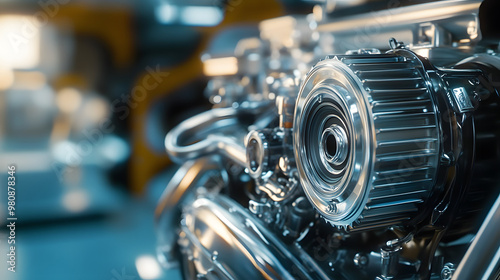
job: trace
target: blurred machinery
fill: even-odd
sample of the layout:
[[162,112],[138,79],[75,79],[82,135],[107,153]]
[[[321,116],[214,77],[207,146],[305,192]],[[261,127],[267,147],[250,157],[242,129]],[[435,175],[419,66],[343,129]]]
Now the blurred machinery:
[[500,179],[497,168],[500,164],[500,91],[499,24],[491,11],[499,8],[495,1],[448,0],[435,2],[371,1],[364,3],[372,12],[358,13],[331,0],[315,6],[311,14],[275,18],[260,22],[258,36],[239,40],[230,56],[208,52],[202,56],[204,74],[211,77],[204,92],[213,105],[211,109],[186,120],[171,130],[165,138],[165,146],[171,158],[182,165],[166,187],[156,211],[160,261],[168,268],[181,265],[187,279],[498,279],[500,271],[499,253]]
[[[73,279],[118,278],[123,264],[132,275],[146,279],[176,277],[177,273],[162,273],[152,253],[154,239],[149,237],[154,203],[151,189],[170,162],[163,146],[163,135],[182,120],[209,108],[211,103],[202,95],[208,79],[203,74],[203,64],[198,58],[207,47],[225,54],[233,50],[228,41],[258,35],[258,21],[285,14],[283,5],[276,1],[208,1],[50,0],[0,0],[0,161],[5,168],[13,163],[16,167],[16,216],[19,227],[18,267],[20,273],[13,275],[0,271],[0,279]],[[44,261],[47,248],[53,245],[51,252],[70,265],[52,272]],[[0,194],[0,218],[7,222],[7,191]],[[106,253],[94,257],[90,244],[105,248]],[[131,235],[142,235],[144,239],[130,239]],[[5,172],[0,174],[0,180],[7,180]],[[227,34],[213,41],[222,31]],[[128,248],[125,253],[115,247]]]
[[[203,88],[206,84],[206,79],[203,73],[203,65],[199,58],[205,50],[210,47],[216,51],[225,55],[232,51],[228,46],[235,37],[249,36],[259,21],[281,15],[285,12],[281,4],[276,1],[262,1],[160,1],[155,10],[155,17],[166,26],[163,30],[166,34],[188,34],[189,40],[183,37],[177,36],[175,41],[170,36],[165,39],[159,38],[144,38],[143,41],[154,40],[155,44],[162,45],[166,48],[173,50],[170,55],[178,56],[179,49],[190,49],[189,55],[183,60],[178,60],[166,65],[153,61],[150,65],[160,76],[161,80],[153,86],[147,89],[147,94],[131,112],[132,156],[134,160],[130,162],[131,180],[131,187],[137,193],[142,193],[148,181],[165,168],[171,162],[164,154],[162,136],[183,119],[207,109],[210,105],[202,95]],[[137,80],[135,87],[141,87],[150,73],[145,71]],[[218,33],[230,32],[229,36],[217,40]],[[219,43],[211,46],[214,41]],[[202,19],[206,22],[196,22]]]
[[[5,164],[16,163],[19,167],[20,176],[28,178],[22,184],[21,192],[26,191],[29,202],[23,204],[26,222],[99,213],[116,202],[111,185],[120,185],[138,195],[143,194],[148,183],[171,163],[162,147],[161,136],[183,119],[209,108],[210,103],[203,97],[202,90],[207,84],[199,57],[219,31],[228,30],[240,37],[239,29],[255,36],[257,22],[283,14],[284,10],[281,4],[275,1],[149,1],[142,3],[108,0],[102,1],[39,1],[7,1],[1,4],[0,23],[0,92],[2,121],[0,125],[1,162]],[[71,194],[68,204],[81,205],[77,211],[69,211],[63,203],[66,191]],[[225,52],[218,46],[212,46],[215,50]],[[95,200],[98,207],[93,209]]]
[[[126,67],[132,62],[133,54],[131,15],[129,9],[110,7],[106,9],[80,3],[63,5],[57,2],[43,3],[41,7],[20,3],[4,3],[0,17],[0,98],[1,109],[0,136],[0,161],[4,167],[11,164],[16,165],[19,178],[17,192],[22,201],[17,207],[22,218],[20,222],[38,222],[48,220],[104,213],[116,208],[119,199],[108,174],[115,167],[125,163],[130,153],[130,147],[120,134],[119,124],[113,122],[112,98],[104,85],[107,81],[106,69],[118,69]],[[8,207],[1,206],[2,217]],[[2,205],[6,202],[5,193],[2,193]],[[117,28],[125,31],[117,33]]]

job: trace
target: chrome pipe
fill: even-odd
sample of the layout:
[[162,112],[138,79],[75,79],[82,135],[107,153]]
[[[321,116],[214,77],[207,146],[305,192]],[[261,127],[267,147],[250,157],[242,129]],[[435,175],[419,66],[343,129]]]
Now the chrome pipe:
[[316,265],[313,259],[297,245],[288,246],[283,243],[260,221],[239,204],[230,198],[219,194],[214,196],[200,197],[184,210],[184,218],[181,224],[181,246],[193,252],[197,257],[194,261],[199,269],[208,264],[203,270],[216,272],[217,279],[329,279],[328,275]]
[[486,280],[491,278],[495,268],[500,260],[500,196],[499,196],[490,210],[473,241],[469,247],[465,255],[453,275],[453,280],[479,279]]
[[[216,108],[195,116],[182,122],[168,133],[165,139],[165,146],[170,158],[179,163],[211,154],[220,153],[226,156],[242,166],[246,166],[246,150],[243,144],[243,139],[246,132],[239,123],[237,109],[231,108]],[[234,137],[223,135],[224,131],[230,131],[232,135],[238,135],[238,130],[241,135],[241,140]],[[218,130],[220,134],[215,134]]]
[[482,0],[448,0],[404,7],[398,7],[398,1],[389,1],[387,10],[364,14],[318,24],[318,31],[323,32],[330,32],[338,34],[343,33],[352,33],[353,29],[361,27],[370,26],[374,24],[374,19],[378,18],[387,29],[416,24],[425,22],[429,22],[446,19],[462,15],[473,14],[477,14]]

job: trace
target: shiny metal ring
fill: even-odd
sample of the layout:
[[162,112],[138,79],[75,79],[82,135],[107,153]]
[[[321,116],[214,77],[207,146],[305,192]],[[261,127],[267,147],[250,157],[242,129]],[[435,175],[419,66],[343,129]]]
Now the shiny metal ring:
[[371,177],[373,166],[373,150],[372,144],[373,129],[368,108],[369,104],[362,86],[348,67],[339,61],[330,60],[320,62],[308,75],[302,86],[297,100],[294,123],[294,144],[295,156],[302,186],[307,196],[316,209],[329,221],[336,225],[345,226],[352,225],[358,218],[361,213],[368,198]]

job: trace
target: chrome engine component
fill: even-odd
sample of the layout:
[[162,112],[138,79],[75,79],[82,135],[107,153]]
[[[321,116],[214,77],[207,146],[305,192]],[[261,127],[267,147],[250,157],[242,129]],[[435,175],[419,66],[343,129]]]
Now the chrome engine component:
[[457,113],[469,112],[475,110],[470,97],[486,94],[488,85],[481,84],[481,74],[474,70],[437,69],[428,65],[412,52],[400,47],[385,54],[364,54],[329,57],[316,65],[307,76],[299,94],[295,114],[294,135],[297,164],[304,191],[318,211],[332,224],[338,226],[364,228],[392,225],[411,219],[424,203],[435,186],[440,159],[447,160],[447,152],[443,149],[440,136],[449,134],[439,118],[439,109],[447,105],[440,105],[438,95],[448,96]]
[[[416,56],[412,58],[410,53],[400,54],[396,51],[388,54],[370,54],[338,56],[326,59],[316,65],[307,76],[299,94],[295,115],[294,135],[297,164],[304,191],[318,211],[334,225],[353,227],[355,223],[365,227],[396,224],[410,218],[432,189],[438,162],[439,134],[435,105],[430,92],[430,83],[421,71],[422,66]],[[417,162],[409,167],[399,164],[417,158]]]
[[[500,50],[500,36],[491,29],[481,29],[479,23],[492,22],[484,12],[492,1],[481,1],[451,0],[389,9],[375,13],[330,20],[331,2],[317,6],[309,16],[272,19],[261,23],[261,38],[245,38],[238,43],[233,56],[224,58],[204,56],[209,81],[206,93],[214,104],[213,109],[183,122],[166,136],[165,145],[170,157],[183,165],[167,187],[157,209],[160,259],[166,267],[175,265],[180,257],[186,278],[218,279],[469,279],[473,275],[483,279],[495,279],[500,273],[498,202],[492,201],[500,195]],[[378,23],[377,30],[360,37],[358,30],[372,26],[373,20]],[[216,64],[231,61],[231,72],[220,72]],[[483,254],[484,258],[473,259],[471,254]],[[483,39],[480,30],[486,30]]]
[[294,248],[299,252],[300,260],[257,220],[254,220],[246,210],[232,200],[223,196],[215,196],[213,197],[197,199],[185,212],[181,227],[180,242],[182,250],[186,250],[194,257],[193,261],[197,274],[201,274],[208,279],[240,279],[243,275],[249,279],[328,279],[325,274],[315,274],[313,270],[308,269],[307,265],[311,265],[315,262],[306,254],[300,252],[300,248]]

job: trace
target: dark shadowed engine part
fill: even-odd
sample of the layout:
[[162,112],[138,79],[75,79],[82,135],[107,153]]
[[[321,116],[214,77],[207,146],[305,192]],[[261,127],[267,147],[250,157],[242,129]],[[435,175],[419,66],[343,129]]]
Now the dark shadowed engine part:
[[479,22],[494,22],[494,13],[487,10],[492,1],[467,0],[448,0],[415,5],[398,1],[379,2],[380,11],[344,17],[341,10],[332,11],[334,1],[326,1],[308,16],[288,16],[267,20],[260,24],[260,37],[240,40],[233,56],[204,60],[205,65],[215,61],[232,61],[239,69],[234,73],[211,77],[209,96],[214,103],[213,109],[185,121],[166,135],[165,146],[170,156],[183,165],[169,184],[158,206],[159,260],[169,268],[181,257],[186,279],[472,279],[497,279],[500,274],[500,233],[500,210],[500,49],[497,26],[478,26]]
[[[470,166],[476,146],[468,139],[476,137],[473,125],[468,123],[481,102],[496,93],[486,78],[487,74],[476,69],[437,69],[410,51],[400,48],[385,54],[359,54],[328,57],[316,65],[307,76],[297,99],[294,127],[295,155],[302,185],[307,196],[318,211],[332,225],[352,230],[373,228],[409,223],[427,204],[451,187],[450,178],[443,179],[453,165],[469,174],[471,170]],[[467,181],[453,183],[455,188],[465,189],[468,185]],[[466,158],[466,162],[462,164],[459,157]],[[465,174],[454,174],[458,179]],[[491,123],[491,130],[498,129]],[[493,61],[499,58],[491,57]]]

